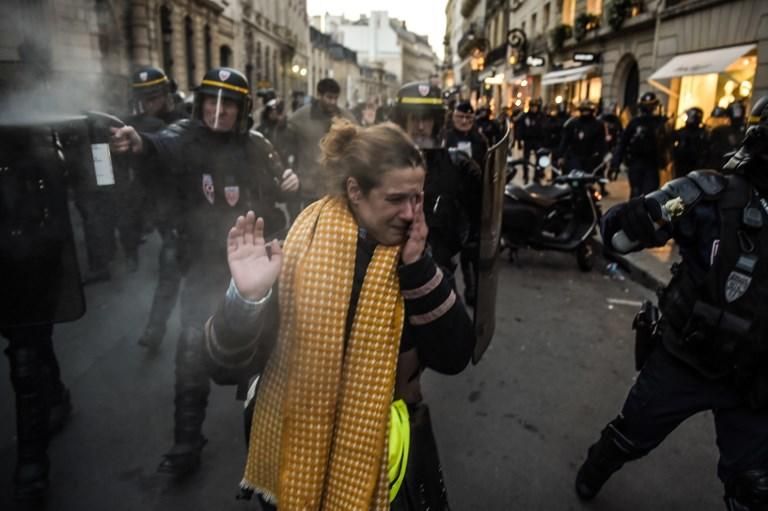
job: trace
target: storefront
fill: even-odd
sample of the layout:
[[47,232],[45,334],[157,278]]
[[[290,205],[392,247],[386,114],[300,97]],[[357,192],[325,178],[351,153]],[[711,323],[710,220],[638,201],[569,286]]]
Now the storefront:
[[573,67],[547,73],[542,76],[541,85],[547,92],[546,98],[549,102],[558,104],[565,102],[572,106],[577,105],[580,100],[588,99],[596,104],[600,101],[602,93],[602,80],[598,73],[598,66],[593,64]]
[[[675,56],[650,76],[648,83],[670,96],[668,115],[675,115],[675,127],[682,127],[685,122],[685,111],[692,107],[700,107],[707,118],[715,107],[727,108],[731,104],[742,103],[747,112],[751,100],[757,66],[756,44],[742,45],[683,54]],[[662,84],[661,80],[669,80],[669,85]]]

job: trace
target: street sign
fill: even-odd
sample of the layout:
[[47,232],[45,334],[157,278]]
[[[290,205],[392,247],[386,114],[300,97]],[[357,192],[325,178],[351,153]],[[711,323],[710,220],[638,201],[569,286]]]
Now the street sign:
[[544,66],[546,61],[544,57],[534,56],[529,56],[526,60],[526,64],[530,67],[542,67]]

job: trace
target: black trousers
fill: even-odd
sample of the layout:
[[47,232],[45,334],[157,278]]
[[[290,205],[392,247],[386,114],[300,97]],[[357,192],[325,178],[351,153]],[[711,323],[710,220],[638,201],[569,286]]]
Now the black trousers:
[[208,255],[192,254],[184,280],[180,297],[182,330],[177,346],[175,380],[175,423],[174,434],[176,444],[196,444],[202,437],[202,425],[204,421],[210,387],[210,381],[203,353],[204,348],[203,332],[204,324],[215,311],[218,304],[224,297],[229,281],[229,274],[224,250]]
[[756,469],[768,469],[768,410],[755,410],[749,407],[744,396],[727,381],[706,379],[697,372],[674,357],[661,346],[649,358],[630,391],[622,410],[622,416],[615,424],[622,435],[634,445],[638,452],[649,452],[656,447],[681,423],[694,414],[708,410],[713,412],[720,459],[718,463],[718,477],[725,483],[744,471]]
[[630,198],[650,193],[658,189],[660,185],[660,181],[659,170],[653,165],[649,165],[641,162],[629,164],[628,175],[630,187]]

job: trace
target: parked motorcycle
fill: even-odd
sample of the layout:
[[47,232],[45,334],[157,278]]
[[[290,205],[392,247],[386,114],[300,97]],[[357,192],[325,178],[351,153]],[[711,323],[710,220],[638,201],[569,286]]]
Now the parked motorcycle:
[[[502,230],[502,248],[510,248],[510,259],[514,260],[519,248],[531,248],[539,250],[551,250],[575,253],[579,269],[590,272],[595,262],[591,241],[602,214],[600,206],[601,194],[597,185],[608,181],[596,175],[606,163],[604,162],[591,172],[575,170],[563,175],[556,167],[552,167],[554,178],[550,184],[544,185],[534,183],[523,186],[516,185],[509,176],[505,191]],[[543,169],[551,164],[548,152],[538,154],[536,166]]]

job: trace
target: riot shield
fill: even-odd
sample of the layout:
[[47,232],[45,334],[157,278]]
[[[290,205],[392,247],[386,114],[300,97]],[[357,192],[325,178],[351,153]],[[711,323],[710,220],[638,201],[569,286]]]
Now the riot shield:
[[87,143],[87,127],[84,116],[67,118],[24,120],[0,119],[0,284],[0,328],[76,320],[84,314],[85,304],[69,212],[67,187],[70,177],[70,169],[65,162],[65,149],[61,135],[65,132],[80,131]]
[[505,127],[503,137],[489,149],[485,159],[481,183],[480,224],[475,275],[477,290],[476,304],[474,310],[474,325],[476,337],[476,343],[473,355],[473,364],[478,363],[490,344],[495,330],[496,314],[496,302],[498,283],[498,262],[500,246],[502,216],[505,182],[506,160],[509,142],[510,131],[508,122]]

